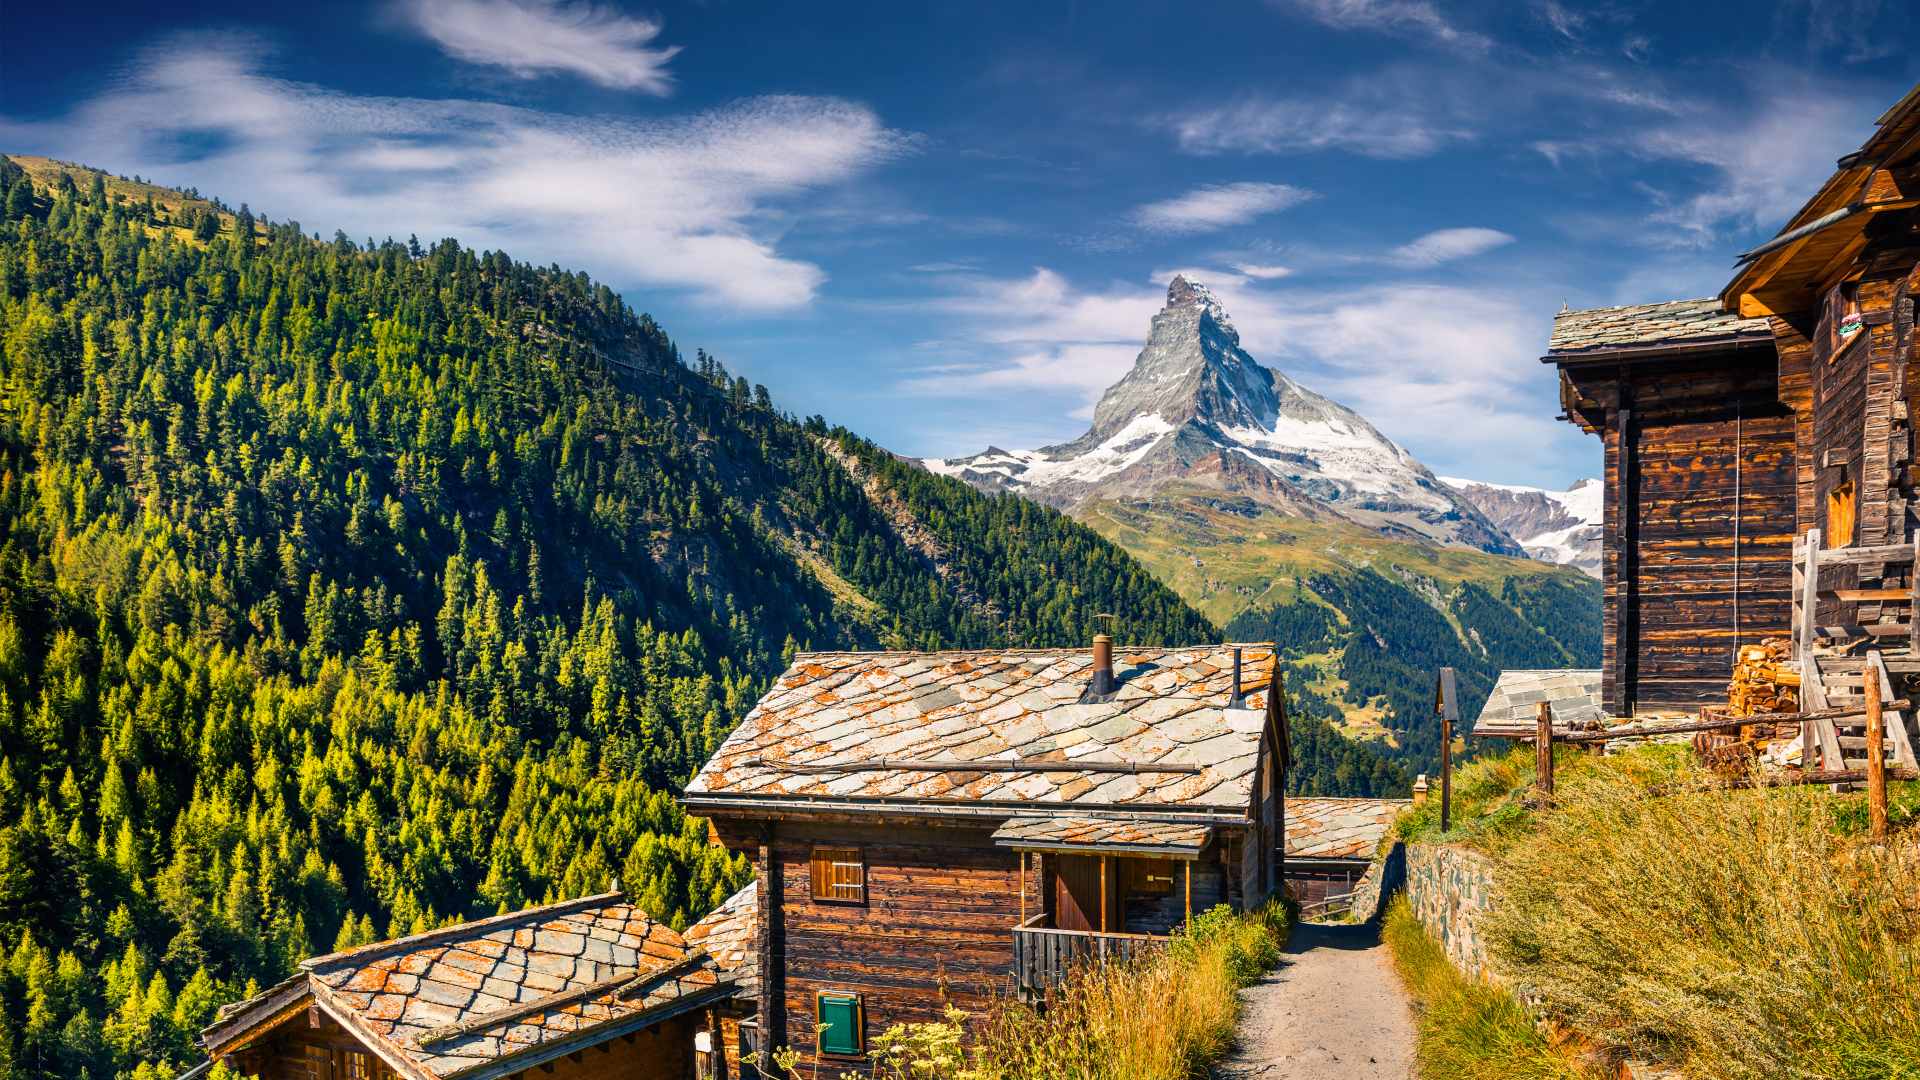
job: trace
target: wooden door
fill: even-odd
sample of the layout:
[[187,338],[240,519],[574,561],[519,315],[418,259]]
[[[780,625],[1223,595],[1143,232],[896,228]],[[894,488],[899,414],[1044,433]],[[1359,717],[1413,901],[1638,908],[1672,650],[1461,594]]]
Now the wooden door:
[[1055,909],[1054,924],[1057,929],[1087,931],[1097,931],[1100,927],[1101,906],[1099,865],[1096,857],[1063,855],[1057,857],[1057,867],[1055,875]]

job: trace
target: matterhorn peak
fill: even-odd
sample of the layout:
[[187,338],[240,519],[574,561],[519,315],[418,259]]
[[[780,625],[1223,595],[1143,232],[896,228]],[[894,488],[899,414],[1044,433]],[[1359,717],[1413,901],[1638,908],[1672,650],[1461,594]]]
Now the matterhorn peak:
[[1141,497],[1168,485],[1199,486],[1252,494],[1286,512],[1308,516],[1328,510],[1390,533],[1423,535],[1438,541],[1520,555],[1519,548],[1427,469],[1355,412],[1260,364],[1246,352],[1222,305],[1205,285],[1180,272],[1167,285],[1167,305],[1151,319],[1146,340],[1131,369],[1099,398],[1089,430],[1075,441],[1035,450],[990,450],[970,458],[925,461],[928,468],[995,490],[1015,490],[1066,509],[1092,498]]

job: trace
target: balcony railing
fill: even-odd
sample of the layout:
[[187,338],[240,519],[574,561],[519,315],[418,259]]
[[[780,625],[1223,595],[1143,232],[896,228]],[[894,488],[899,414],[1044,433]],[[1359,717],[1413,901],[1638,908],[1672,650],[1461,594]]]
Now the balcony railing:
[[1048,920],[1043,913],[1013,927],[1014,972],[1017,988],[1023,998],[1031,999],[1042,996],[1047,988],[1060,981],[1074,965],[1089,962],[1125,962],[1165,945],[1166,937],[1136,933],[1109,933],[1057,929],[1041,925]]

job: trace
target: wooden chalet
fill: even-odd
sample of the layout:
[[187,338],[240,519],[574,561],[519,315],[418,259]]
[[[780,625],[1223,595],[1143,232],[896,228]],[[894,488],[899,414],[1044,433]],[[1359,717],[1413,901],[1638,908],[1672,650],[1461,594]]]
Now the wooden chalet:
[[614,893],[539,907],[313,958],[295,976],[247,1001],[225,1007],[200,1038],[209,1058],[259,1080],[615,1080],[678,1080],[729,1075],[724,1050],[715,1052],[715,1031],[738,986],[730,968]]
[[1412,804],[1408,799],[1388,799],[1296,796],[1287,799],[1284,836],[1286,858],[1284,882],[1287,894],[1301,905],[1303,916],[1344,909],[1344,903],[1370,875],[1381,870],[1373,858],[1400,812]]
[[757,873],[758,1012],[751,1035],[765,1048],[793,1047],[836,1071],[861,1067],[870,1037],[894,1023],[940,1019],[945,1003],[974,1011],[1009,993],[1040,994],[1072,961],[1085,956],[1125,956],[1154,945],[1193,914],[1225,902],[1240,910],[1264,901],[1280,880],[1284,727],[1272,648],[1266,645],[1119,649],[1099,638],[1094,649],[801,654],[686,789],[688,810],[709,817],[717,841],[753,859]]
[[[1914,304],[1920,284],[1920,87],[1883,115],[1863,147],[1839,160],[1836,171],[1774,239],[1739,258],[1735,277],[1717,298],[1560,313],[1545,360],[1559,367],[1565,416],[1603,439],[1606,455],[1604,712],[1611,718],[1724,703],[1738,645],[1786,638],[1803,711],[1850,707],[1859,702],[1863,678],[1875,678],[1890,701],[1920,666],[1920,574],[1915,573],[1915,447],[1912,417],[1920,395]],[[1865,738],[1842,723],[1808,722],[1801,761],[1832,771],[1862,761]],[[1891,714],[1884,750],[1901,765],[1914,765],[1912,718]]]

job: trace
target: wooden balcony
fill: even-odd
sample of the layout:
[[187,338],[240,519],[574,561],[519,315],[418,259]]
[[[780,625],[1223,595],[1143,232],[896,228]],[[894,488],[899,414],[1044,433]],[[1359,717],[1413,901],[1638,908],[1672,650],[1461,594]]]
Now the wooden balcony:
[[1043,996],[1047,988],[1062,980],[1074,965],[1084,963],[1126,962],[1165,945],[1168,938],[1156,935],[1056,929],[1046,925],[1048,917],[1041,913],[1013,927],[1014,973],[1017,990],[1024,999],[1032,1000]]

